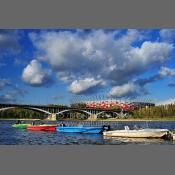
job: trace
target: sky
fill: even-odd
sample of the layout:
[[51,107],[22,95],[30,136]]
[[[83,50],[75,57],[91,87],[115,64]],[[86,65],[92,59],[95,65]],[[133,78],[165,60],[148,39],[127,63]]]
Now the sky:
[[74,102],[99,99],[136,100],[149,100],[159,104],[163,104],[175,102],[175,29],[151,29],[147,30],[141,29],[85,29],[26,29],[12,30],[0,29],[0,103],[38,104],[69,104]]

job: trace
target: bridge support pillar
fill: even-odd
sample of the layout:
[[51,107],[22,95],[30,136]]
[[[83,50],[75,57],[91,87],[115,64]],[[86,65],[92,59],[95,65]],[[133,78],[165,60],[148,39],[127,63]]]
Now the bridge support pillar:
[[56,121],[56,115],[57,114],[53,113],[47,117],[47,121],[48,120]]
[[97,115],[95,114],[91,114],[88,119],[89,120],[93,121],[91,120],[97,120]]

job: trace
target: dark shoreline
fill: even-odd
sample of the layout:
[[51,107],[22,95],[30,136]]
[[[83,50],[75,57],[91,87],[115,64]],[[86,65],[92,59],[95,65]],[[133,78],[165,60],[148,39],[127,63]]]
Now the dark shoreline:
[[[64,119],[56,120],[57,121],[71,121],[69,122],[73,121],[82,122],[87,121],[92,122],[90,121],[99,122],[115,122],[120,121],[118,122],[122,121],[125,122],[123,121],[129,122],[144,121],[175,121],[175,117],[173,118],[163,118],[159,119],[161,118],[155,119],[150,118],[140,119],[131,119],[133,118],[129,119],[112,119],[96,120],[79,120],[75,119],[77,120]],[[0,121],[3,120],[1,121],[6,120],[10,120],[8,121],[12,120],[10,121],[15,120],[24,120],[28,121],[31,120],[29,121],[33,120],[36,121],[41,120],[43,119],[28,119],[14,118],[10,119],[6,118],[0,118]],[[44,121],[53,121],[55,120],[42,120]]]

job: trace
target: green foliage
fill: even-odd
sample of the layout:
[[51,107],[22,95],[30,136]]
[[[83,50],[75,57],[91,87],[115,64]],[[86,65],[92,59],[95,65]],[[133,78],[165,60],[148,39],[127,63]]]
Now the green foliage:
[[56,104],[50,104],[46,106],[51,107],[66,107],[68,106]]
[[75,104],[71,104],[71,107],[75,108],[73,107],[78,108],[86,108],[86,104],[84,103],[73,103]]
[[40,112],[36,112],[31,110],[24,109],[14,108],[16,109],[11,109],[3,111],[0,112],[0,118],[8,118],[6,119],[10,118],[8,119],[13,118],[17,118],[21,119],[19,118],[23,119],[25,118],[30,119],[35,118],[42,119],[44,114]]
[[157,118],[164,118],[175,117],[175,104],[170,104],[166,105],[154,106],[142,108],[137,110],[132,113],[133,118],[154,118],[152,119]]

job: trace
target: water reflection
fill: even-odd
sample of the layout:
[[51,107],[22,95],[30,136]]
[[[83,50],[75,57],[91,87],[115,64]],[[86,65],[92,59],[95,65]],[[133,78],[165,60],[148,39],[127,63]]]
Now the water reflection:
[[[52,132],[34,131],[30,131],[23,129],[16,129],[11,127],[11,125],[16,121],[0,121],[0,145],[57,145],[55,144],[62,145],[96,145],[133,145],[131,144],[145,145],[155,144],[162,145],[175,145],[175,141],[166,141],[162,139],[154,139],[134,138],[130,138],[110,137],[104,136],[100,134],[89,134],[67,133]],[[96,122],[92,123],[85,122],[86,125],[96,126],[99,125],[110,124],[113,130],[114,129],[122,128],[126,125],[127,125],[132,128],[135,124],[136,125],[140,127],[144,126],[144,122],[113,122],[109,123],[102,122],[100,123]],[[175,122],[171,122],[169,121],[167,122],[149,122],[149,127],[156,128],[166,128],[172,130],[175,128]],[[76,122],[66,122],[67,125],[75,125],[78,123]],[[48,123],[52,123],[54,122],[50,122]]]
[[148,138],[131,138],[115,137],[103,136],[104,139],[112,142],[121,142],[128,143],[143,144],[163,144],[167,142],[171,142],[170,141],[166,141],[162,139]]

